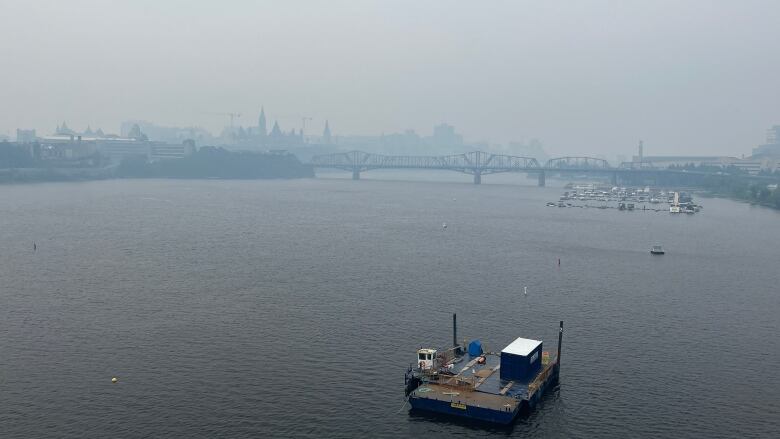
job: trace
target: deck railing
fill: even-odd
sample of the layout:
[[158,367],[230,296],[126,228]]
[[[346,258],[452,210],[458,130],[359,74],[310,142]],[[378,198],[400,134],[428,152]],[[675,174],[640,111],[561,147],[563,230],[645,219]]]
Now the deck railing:
[[553,372],[554,367],[557,363],[557,357],[553,360],[548,362],[544,367],[542,371],[528,386],[528,399],[530,399],[538,390],[541,385],[549,376]]
[[439,373],[435,374],[431,373],[429,374],[425,374],[427,379],[432,383],[454,387],[461,387],[468,386],[472,388],[474,387],[477,381],[477,377],[472,376],[452,375],[448,375]]

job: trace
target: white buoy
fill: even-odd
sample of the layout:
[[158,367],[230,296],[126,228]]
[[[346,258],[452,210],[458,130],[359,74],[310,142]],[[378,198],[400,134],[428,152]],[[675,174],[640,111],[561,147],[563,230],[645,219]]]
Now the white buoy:
[[446,229],[447,227],[447,225],[445,221],[442,225],[442,228]]
[[116,383],[118,382],[118,378],[114,377],[111,380],[112,383]]
[[524,294],[527,295],[527,287],[524,287]]

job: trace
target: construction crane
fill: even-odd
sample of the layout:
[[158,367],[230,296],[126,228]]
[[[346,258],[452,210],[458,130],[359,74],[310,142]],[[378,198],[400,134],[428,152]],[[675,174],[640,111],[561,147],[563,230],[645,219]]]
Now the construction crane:
[[275,114],[273,116],[278,119],[290,120],[291,119],[299,119],[301,122],[301,130],[305,131],[307,121],[312,121],[314,118],[306,116],[299,114],[283,114],[279,115]]
[[234,118],[239,118],[241,117],[241,113],[239,113],[228,112],[223,114],[224,115],[226,115],[230,117],[230,127],[233,128],[234,126]]
[[229,112],[211,112],[207,114],[211,114],[223,116],[229,116],[230,118],[230,127],[233,128],[234,126],[234,119],[240,118],[242,114],[241,113]]
[[305,134],[306,120],[311,121],[314,119],[311,117],[302,116],[301,118],[302,124],[302,132],[304,132]]

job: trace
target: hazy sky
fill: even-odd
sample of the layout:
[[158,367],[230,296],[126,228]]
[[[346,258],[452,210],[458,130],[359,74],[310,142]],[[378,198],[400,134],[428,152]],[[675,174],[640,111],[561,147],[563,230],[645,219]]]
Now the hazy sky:
[[312,117],[311,130],[320,132],[326,118],[336,134],[381,134],[412,128],[427,136],[440,121],[452,124],[469,140],[501,143],[538,137],[552,154],[633,154],[638,140],[645,140],[646,154],[742,154],[765,139],[765,130],[780,121],[780,1],[405,1],[198,1],[194,0],[118,1],[0,1],[0,132],[14,137],[16,127],[35,128],[46,135],[65,119],[73,129],[98,128],[117,133],[120,121],[136,117],[165,125],[201,125],[216,132],[229,118],[212,113],[241,112],[241,125],[255,125],[261,103],[271,120],[278,118],[283,128],[301,127],[300,115]]

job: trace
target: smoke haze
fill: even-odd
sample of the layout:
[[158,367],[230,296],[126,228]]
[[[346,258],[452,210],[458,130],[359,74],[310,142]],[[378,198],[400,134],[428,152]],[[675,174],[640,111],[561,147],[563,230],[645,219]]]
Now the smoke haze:
[[311,117],[318,130],[327,118],[336,135],[375,135],[412,128],[426,135],[436,123],[449,122],[469,140],[500,143],[537,137],[555,154],[632,154],[639,139],[644,139],[647,154],[740,154],[762,142],[767,127],[780,123],[780,58],[778,54],[780,1],[579,1],[575,2],[325,1],[0,1],[0,133],[12,135],[15,128],[35,128],[47,133],[64,120],[72,127],[97,127],[116,133],[122,120],[138,118],[166,125],[200,125],[217,132],[228,120],[216,112],[242,112],[237,124],[254,125],[261,105],[265,105],[269,119],[297,129],[302,115]]

